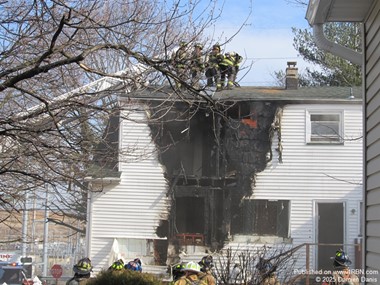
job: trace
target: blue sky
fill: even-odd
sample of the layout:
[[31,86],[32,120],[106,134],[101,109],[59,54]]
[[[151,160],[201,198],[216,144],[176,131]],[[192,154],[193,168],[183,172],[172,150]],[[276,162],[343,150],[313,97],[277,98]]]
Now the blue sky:
[[[307,7],[298,5],[292,4],[285,0],[226,0],[219,3],[224,3],[222,14],[216,26],[217,34],[223,33],[226,39],[235,33],[248,17],[246,24],[237,36],[229,43],[224,46],[225,51],[235,51],[242,55],[246,58],[245,67],[253,64],[251,69],[247,75],[240,81],[241,85],[258,86],[273,86],[275,83],[273,76],[274,71],[285,70],[287,61],[297,61],[297,67],[301,73],[309,64],[304,62],[293,46],[293,38],[292,27],[300,28],[304,29],[309,27],[307,20],[305,18]],[[246,72],[242,71],[241,76]]]

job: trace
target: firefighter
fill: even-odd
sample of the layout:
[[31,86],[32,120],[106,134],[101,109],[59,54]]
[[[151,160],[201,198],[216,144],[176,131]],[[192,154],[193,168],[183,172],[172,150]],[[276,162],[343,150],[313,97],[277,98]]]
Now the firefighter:
[[182,87],[182,83],[180,82],[185,82],[188,78],[188,74],[189,56],[188,51],[187,42],[183,41],[181,41],[179,45],[179,47],[177,51],[172,54],[171,60],[173,65],[175,69],[175,72],[179,80],[176,81],[176,85],[177,89]]
[[129,262],[125,265],[125,269],[131,270],[134,271],[142,272],[142,263],[140,259],[139,258],[135,258],[135,259]]
[[197,285],[207,285],[206,281],[205,280],[200,278],[201,270],[201,268],[199,264],[194,262],[188,262],[184,267],[182,270],[185,272],[185,275],[179,278],[174,284],[175,285],[190,285],[188,284]]
[[[224,59],[221,63],[221,83],[223,88],[226,87],[227,89],[231,89],[235,86],[239,86],[240,85],[236,82],[237,76],[237,74],[239,70],[240,62],[241,64],[243,58],[238,53],[234,52],[226,52],[225,55]],[[226,86],[224,86],[225,84],[226,79],[228,80]]]
[[86,284],[88,280],[90,277],[92,270],[91,260],[88,258],[81,258],[83,259],[79,260],[77,264],[73,266],[74,276],[66,282],[66,285],[81,285]]
[[171,285],[175,284],[175,282],[183,276],[185,275],[185,272],[182,270],[185,268],[185,264],[183,263],[177,263],[170,267],[170,269],[173,279],[174,280],[170,282]]
[[[234,60],[231,53],[227,52],[222,60],[219,65],[220,66],[221,78],[221,84],[222,88],[232,89],[234,86],[234,75],[235,65]],[[226,86],[225,82],[227,78],[227,84]]]
[[232,59],[233,63],[232,75],[232,79],[234,86],[239,86],[239,85],[236,80],[237,80],[237,75],[239,71],[241,62],[243,61],[243,57],[239,55],[239,54],[235,52],[231,52],[230,55]]
[[191,65],[192,86],[197,89],[201,86],[199,84],[200,80],[205,68],[205,61],[204,57],[202,53],[203,45],[197,42],[194,46],[194,50],[192,54]]
[[109,270],[114,271],[118,271],[124,269],[124,261],[121,259],[118,260],[114,262],[113,263],[108,269]]
[[334,270],[332,276],[332,281],[334,281],[330,284],[343,285],[359,285],[359,278],[354,274],[350,272],[349,264],[351,266],[351,262],[349,258],[346,254],[342,249],[339,249],[336,253],[334,258],[333,265]]
[[206,68],[207,66],[206,72],[207,82],[207,86],[216,86],[218,92],[222,90],[222,86],[220,80],[221,77],[220,72],[220,64],[223,60],[224,56],[221,52],[221,48],[219,44],[215,44],[212,48],[212,50],[208,56],[206,63]]
[[212,273],[212,268],[214,267],[213,258],[211,255],[207,255],[207,256],[202,257],[201,262],[200,260],[199,264],[201,267],[201,272],[203,272],[199,274],[199,278],[203,280],[205,280],[206,284],[211,285],[215,285],[216,283],[215,279]]

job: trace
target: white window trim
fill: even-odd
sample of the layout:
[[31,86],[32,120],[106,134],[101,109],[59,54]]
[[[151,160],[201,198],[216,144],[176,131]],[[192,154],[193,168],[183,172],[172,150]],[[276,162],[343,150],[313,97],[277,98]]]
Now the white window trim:
[[[344,112],[343,110],[329,109],[321,110],[323,109],[308,109],[307,111],[306,109],[305,138],[306,144],[327,144],[340,145],[344,144]],[[340,140],[335,142],[333,141],[311,141],[311,115],[315,115],[313,114],[339,115],[340,119],[339,129],[340,131]]]

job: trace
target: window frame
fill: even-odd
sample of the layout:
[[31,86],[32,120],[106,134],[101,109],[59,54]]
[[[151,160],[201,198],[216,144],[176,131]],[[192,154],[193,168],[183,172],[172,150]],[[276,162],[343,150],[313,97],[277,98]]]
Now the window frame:
[[[305,136],[306,144],[323,144],[336,145],[340,145],[344,144],[344,110],[322,110],[318,109],[313,110],[306,110],[306,127]],[[327,134],[325,137],[321,135],[317,137],[319,139],[313,139],[312,134],[312,121],[311,119],[313,115],[325,115],[338,116],[339,120],[337,126],[339,128],[338,131],[337,139],[332,139]]]
[[[269,236],[273,236],[286,239],[290,237],[291,204],[291,200],[261,199],[244,199],[244,205],[242,209],[245,213],[243,213],[242,218],[244,219],[243,223],[246,225],[243,225],[242,232],[237,234],[244,235]],[[276,233],[270,232],[265,233],[261,231],[263,231],[265,227],[261,225],[257,228],[255,228],[257,222],[261,221],[265,223],[263,219],[259,218],[264,214],[259,210],[262,210],[262,204],[265,203],[271,204],[270,208],[274,206],[278,209],[281,203],[286,203],[285,212],[284,212],[287,223],[285,229],[280,232],[283,232],[279,234],[280,228],[283,224],[283,222],[280,218],[280,213],[276,211],[276,216],[272,216],[271,219],[272,221],[276,220],[274,225]],[[248,212],[247,203],[249,203],[249,210]],[[248,223],[253,223],[250,225],[246,224]],[[269,223],[265,226],[268,227]]]

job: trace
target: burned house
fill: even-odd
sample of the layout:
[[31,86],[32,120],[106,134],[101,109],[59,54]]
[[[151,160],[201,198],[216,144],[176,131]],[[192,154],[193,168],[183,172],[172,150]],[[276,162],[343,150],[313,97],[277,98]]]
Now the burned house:
[[[103,148],[107,159],[99,159],[103,164],[102,171],[89,177],[91,190],[88,207],[87,249],[97,271],[107,268],[114,258],[132,259],[138,256],[143,260],[147,272],[177,261],[186,253],[187,259],[196,258],[208,252],[215,252],[226,247],[237,247],[241,244],[256,246],[262,244],[284,244],[292,248],[304,243],[353,244],[360,234],[360,221],[362,165],[362,117],[360,88],[337,87],[297,88],[291,78],[287,85],[295,88],[266,88],[242,87],[197,97],[183,92],[180,96],[168,87],[146,89],[119,97],[121,110],[110,122],[108,136],[118,151],[113,153]],[[313,246],[308,253],[311,268],[327,268],[326,260],[333,249]],[[329,220],[329,214],[339,217],[334,225]],[[326,237],[325,230],[336,233]],[[354,255],[354,246],[346,251]],[[305,256],[305,248],[301,248],[301,256]],[[305,267],[305,259],[299,261]]]

